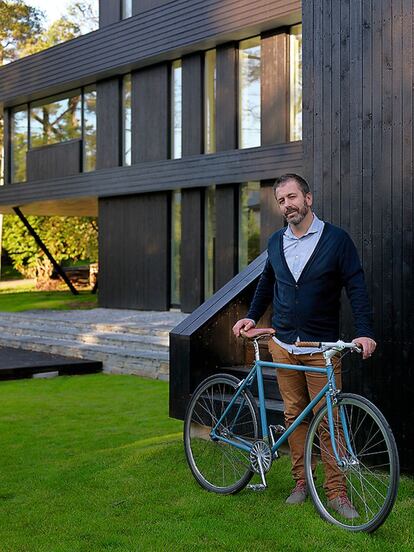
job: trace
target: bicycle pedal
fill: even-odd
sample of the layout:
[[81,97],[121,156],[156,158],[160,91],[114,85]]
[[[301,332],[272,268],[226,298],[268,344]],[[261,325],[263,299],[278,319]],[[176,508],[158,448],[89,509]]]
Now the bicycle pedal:
[[251,484],[247,485],[247,488],[255,492],[261,492],[265,490],[266,490],[267,486],[261,483],[257,483],[259,484]]

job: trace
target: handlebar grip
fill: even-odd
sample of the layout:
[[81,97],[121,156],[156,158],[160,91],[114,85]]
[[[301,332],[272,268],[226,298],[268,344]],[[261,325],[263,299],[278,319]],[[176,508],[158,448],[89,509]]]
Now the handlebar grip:
[[300,347],[311,347],[320,348],[321,346],[321,342],[310,342],[300,341],[295,343],[295,346]]

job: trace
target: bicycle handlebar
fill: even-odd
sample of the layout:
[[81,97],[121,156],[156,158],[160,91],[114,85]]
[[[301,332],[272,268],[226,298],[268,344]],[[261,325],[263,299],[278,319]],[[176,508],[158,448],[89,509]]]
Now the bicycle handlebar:
[[326,349],[324,350],[331,349],[336,349],[340,351],[346,349],[350,349],[356,352],[362,353],[362,348],[357,344],[353,342],[348,343],[340,340],[336,342],[308,342],[300,341],[295,343],[295,346],[300,347],[312,347]]

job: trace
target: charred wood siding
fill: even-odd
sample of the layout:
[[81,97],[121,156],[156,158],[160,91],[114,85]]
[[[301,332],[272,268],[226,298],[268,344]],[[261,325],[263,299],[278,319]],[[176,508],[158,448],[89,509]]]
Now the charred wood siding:
[[180,57],[184,54],[213,47],[218,43],[250,36],[283,24],[293,24],[300,20],[300,2],[296,0],[258,0],[254,3],[249,0],[177,0],[124,20],[16,62],[0,69],[0,101],[7,105],[23,103],[31,99],[42,97],[82,85],[88,84],[146,66]]
[[120,165],[122,145],[122,129],[121,106],[122,82],[118,77],[97,83],[97,117],[96,148],[96,163],[97,169],[116,167]]
[[[304,133],[303,138],[305,172],[314,187],[317,214],[325,219],[343,227],[351,234],[361,255],[374,310],[375,330],[379,346],[374,358],[345,376],[346,387],[367,395],[382,408],[397,435],[403,467],[413,469],[412,448],[414,429],[411,420],[411,406],[414,396],[414,375],[409,360],[413,355],[412,318],[414,286],[413,245],[413,134],[413,35],[413,5],[411,1],[381,0],[375,3],[368,0],[336,1],[331,0],[303,2]],[[348,337],[353,333],[349,311],[343,316],[343,331]]]
[[71,141],[29,149],[27,153],[27,170],[28,180],[46,180],[78,174],[81,170],[82,140],[71,140]]

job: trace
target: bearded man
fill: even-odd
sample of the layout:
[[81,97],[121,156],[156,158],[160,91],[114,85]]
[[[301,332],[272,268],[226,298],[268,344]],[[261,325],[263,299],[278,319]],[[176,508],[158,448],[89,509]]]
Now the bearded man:
[[[312,196],[308,184],[300,175],[286,174],[276,179],[273,188],[276,201],[287,223],[286,227],[274,233],[268,241],[268,258],[247,315],[233,326],[235,336],[254,327],[272,300],[273,304],[272,326],[277,333],[269,342],[269,349],[274,362],[294,365],[325,366],[322,352],[314,348],[300,348],[294,345],[299,341],[312,342],[328,341],[332,342],[339,339],[339,319],[341,290],[345,288],[352,309],[357,337],[353,341],[362,348],[364,360],[371,356],[376,346],[373,336],[371,310],[366,289],[363,272],[356,248],[348,234],[343,230],[319,219],[312,211]],[[285,423],[288,428],[306,406],[319,392],[326,382],[326,377],[322,374],[283,369],[277,369],[278,383],[285,409]],[[305,420],[289,438],[293,475],[295,486],[286,502],[290,504],[301,504],[308,494],[304,471],[304,445],[309,422]],[[343,475],[335,463],[326,463],[325,468],[325,490],[329,506],[349,520],[360,516],[347,496],[345,483]],[[341,362],[336,358],[334,365],[337,384],[341,387]]]

